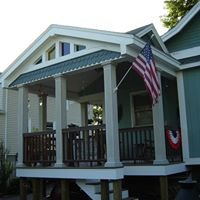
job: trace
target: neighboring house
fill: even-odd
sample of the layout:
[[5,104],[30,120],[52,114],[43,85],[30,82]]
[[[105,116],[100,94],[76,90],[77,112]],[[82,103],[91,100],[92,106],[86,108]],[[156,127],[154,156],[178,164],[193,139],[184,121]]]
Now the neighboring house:
[[186,165],[190,166],[190,169],[194,169],[199,170],[200,162],[200,152],[199,148],[200,140],[200,122],[199,124],[200,116],[200,105],[199,107],[200,97],[199,87],[200,85],[200,22],[200,0],[184,17],[175,27],[162,36],[162,38],[165,44],[172,56],[178,60],[181,64],[181,71],[177,73],[178,81],[178,87],[180,103],[180,115],[184,115],[185,117],[181,119],[182,134],[183,146],[183,154]]
[[[62,199],[69,199],[69,186],[72,180],[93,199],[108,199],[109,184],[111,184],[113,193],[110,198],[117,200],[130,196],[142,198],[142,194],[146,194],[146,189],[139,193],[138,184],[151,189],[151,196],[164,200],[168,198],[168,180],[178,174],[186,172],[187,168],[182,157],[182,150],[181,145],[173,149],[166,137],[166,130],[178,131],[186,126],[182,123],[186,117],[186,113],[178,113],[183,110],[178,106],[183,100],[178,98],[177,81],[177,75],[181,69],[179,62],[171,56],[152,24],[126,33],[120,33],[56,25],[52,25],[33,42],[2,75],[2,86],[6,95],[5,111],[6,121],[12,120],[13,126],[7,126],[7,136],[15,142],[18,141],[18,157],[16,173],[22,184],[28,178],[32,178],[34,199],[40,199],[43,193],[44,180],[58,180],[61,184]],[[149,96],[146,90],[142,78],[132,69],[117,90],[115,90],[117,84],[130,67],[132,62],[147,42],[151,42],[161,86],[161,95],[157,104],[152,107]],[[88,126],[88,104],[103,106],[103,125]],[[71,100],[80,104],[81,119],[78,120],[79,115],[74,115],[71,122],[79,125],[80,127],[67,127],[69,112],[66,108],[66,99]],[[48,122],[54,122],[54,130],[46,130]],[[101,186],[98,190],[92,190],[97,184],[97,180]],[[23,186],[21,183],[21,198],[24,199]],[[122,192],[122,182],[126,190]]]

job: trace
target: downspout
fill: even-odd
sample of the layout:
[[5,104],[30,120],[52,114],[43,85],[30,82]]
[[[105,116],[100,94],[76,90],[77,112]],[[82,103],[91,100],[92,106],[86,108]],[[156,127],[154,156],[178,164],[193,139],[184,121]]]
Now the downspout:
[[4,141],[4,145],[5,149],[7,149],[7,145],[8,147],[7,142],[7,136],[8,132],[7,134],[8,126],[8,119],[7,121],[8,115],[8,105],[7,107],[8,103],[8,89],[3,90],[5,91],[4,94],[5,94],[5,98],[3,98],[3,101],[5,101],[5,108],[4,106],[5,112],[5,126]]

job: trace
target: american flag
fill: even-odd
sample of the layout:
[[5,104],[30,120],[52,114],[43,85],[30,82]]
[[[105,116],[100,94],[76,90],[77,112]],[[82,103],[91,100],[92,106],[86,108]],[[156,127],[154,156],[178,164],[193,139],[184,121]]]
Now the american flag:
[[146,88],[148,91],[151,97],[152,101],[152,105],[154,105],[158,100],[158,98],[160,94],[160,86],[157,71],[151,48],[150,44],[146,44],[145,46],[132,64],[133,69],[143,78]]

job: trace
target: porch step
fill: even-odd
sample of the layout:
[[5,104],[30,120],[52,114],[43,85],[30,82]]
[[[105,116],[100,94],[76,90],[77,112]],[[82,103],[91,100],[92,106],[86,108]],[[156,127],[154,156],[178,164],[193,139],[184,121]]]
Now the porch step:
[[[101,200],[101,185],[99,180],[77,180],[76,182],[79,187],[93,200]],[[109,199],[113,200],[113,186],[112,181],[109,181]],[[125,199],[129,197],[128,192],[128,190],[122,190],[122,199]]]

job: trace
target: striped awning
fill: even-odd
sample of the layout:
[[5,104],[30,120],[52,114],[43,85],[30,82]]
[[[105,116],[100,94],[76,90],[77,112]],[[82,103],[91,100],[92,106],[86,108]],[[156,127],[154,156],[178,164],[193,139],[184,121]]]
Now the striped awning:
[[95,52],[75,58],[68,60],[39,69],[25,73],[21,74],[18,78],[11,83],[9,87],[15,87],[22,84],[27,84],[35,82],[41,80],[45,79],[50,78],[59,74],[61,75],[70,72],[93,66],[98,65],[106,61],[113,61],[117,59],[121,58],[121,56],[120,52],[111,51],[105,50],[100,50]]

